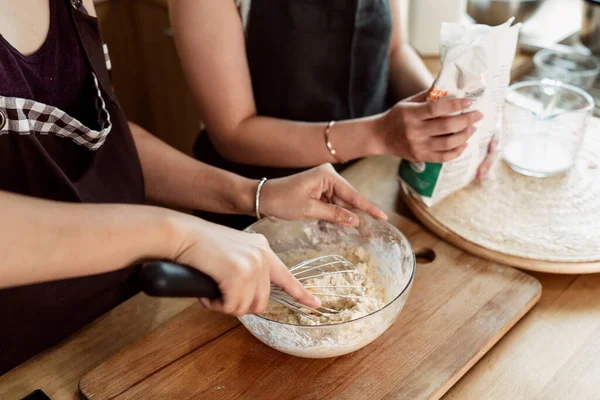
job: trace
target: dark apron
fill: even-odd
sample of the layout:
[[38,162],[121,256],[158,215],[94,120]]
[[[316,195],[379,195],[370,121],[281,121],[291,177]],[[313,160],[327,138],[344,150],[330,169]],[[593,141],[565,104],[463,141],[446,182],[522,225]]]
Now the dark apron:
[[[70,180],[43,148],[35,135],[22,136],[14,135],[7,141],[8,145],[0,147],[0,156],[6,164],[18,169],[17,179],[0,179],[0,189],[42,198],[71,202],[118,203],[141,203],[145,201],[143,178],[138,155],[125,116],[112,91],[109,73],[106,66],[97,20],[86,13],[79,0],[66,0],[72,19],[61,23],[74,23],[92,70],[99,82],[99,87],[112,123],[112,128],[103,145],[93,153],[89,168],[75,181]],[[39,352],[59,341],[136,293],[136,288],[133,281],[137,268],[133,267],[106,274],[0,290],[0,320],[3,324],[0,330],[0,375]]]
[[[247,54],[258,115],[299,121],[314,122],[336,121],[364,117],[385,111],[391,103],[388,97],[389,54],[392,24],[389,0],[252,0],[246,38]],[[200,160],[247,177],[258,179],[262,177],[276,178],[302,171],[299,169],[258,167],[233,163],[221,157],[212,144],[206,132],[202,132],[195,143],[194,154]],[[240,229],[254,222],[253,217],[221,215],[197,211],[198,216],[219,223]]]

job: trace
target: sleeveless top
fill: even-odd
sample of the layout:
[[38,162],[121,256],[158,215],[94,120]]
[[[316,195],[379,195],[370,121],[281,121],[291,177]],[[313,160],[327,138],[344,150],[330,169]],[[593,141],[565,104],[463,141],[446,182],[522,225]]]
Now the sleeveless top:
[[[388,92],[388,81],[392,24],[391,8],[388,0],[236,0],[246,32],[246,49],[254,96],[258,115],[299,121],[318,122],[359,118],[381,113],[394,104]],[[195,142],[194,151],[196,158],[213,165],[254,179],[279,177],[302,171],[302,169],[258,167],[234,163],[224,158],[216,150],[204,131]],[[204,219],[241,229],[253,222],[252,218],[241,216],[226,216],[203,212],[195,212]]]
[[[50,26],[47,38],[39,50],[26,57],[13,47],[0,35],[0,95],[7,97],[34,99],[40,103],[52,105],[64,111],[88,126],[95,126],[97,122],[94,102],[93,81],[90,69],[84,60],[83,51],[78,45],[78,39],[73,33],[73,27],[69,24],[59,23],[67,17],[65,5],[50,0]],[[39,135],[38,140],[66,174],[76,180],[85,170],[91,160],[91,153],[84,148],[71,143],[65,146],[64,139],[51,135]],[[48,84],[49,79],[53,84]]]
[[[47,39],[40,49],[32,55],[24,56],[0,36],[0,167],[0,190],[42,198],[68,202],[121,203],[141,203],[145,202],[143,176],[137,152],[125,117],[112,91],[109,74],[96,19],[88,15],[79,0],[50,0],[51,22]],[[8,322],[0,331],[0,375],[68,335],[137,292],[133,282],[137,268],[133,267],[102,275],[64,280],[0,290],[0,320]]]

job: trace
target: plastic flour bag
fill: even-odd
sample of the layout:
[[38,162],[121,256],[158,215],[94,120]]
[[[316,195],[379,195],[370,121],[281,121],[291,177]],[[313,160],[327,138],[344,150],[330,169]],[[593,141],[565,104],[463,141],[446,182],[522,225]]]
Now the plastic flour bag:
[[401,161],[398,174],[404,185],[409,187],[427,206],[431,206],[466,186],[474,180],[479,166],[486,156],[489,144],[500,125],[507,88],[510,82],[510,73],[517,46],[520,24],[511,27],[514,18],[495,28],[485,25],[464,26],[459,24],[442,23],[440,46],[442,68],[428,97],[428,101],[436,101],[443,97],[450,98],[469,98],[473,103],[470,109],[465,111],[478,110],[484,114],[484,118],[475,125],[476,131],[468,142],[468,147],[458,159],[444,163],[428,163]]

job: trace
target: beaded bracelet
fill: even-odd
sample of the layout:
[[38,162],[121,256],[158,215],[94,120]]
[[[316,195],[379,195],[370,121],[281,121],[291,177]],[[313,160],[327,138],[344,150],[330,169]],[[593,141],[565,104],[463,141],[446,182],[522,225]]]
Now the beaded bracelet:
[[338,163],[343,163],[343,161],[337,156],[337,152],[333,147],[329,138],[331,129],[335,125],[335,121],[331,120],[328,124],[324,131],[325,142],[328,149],[330,153],[333,157]]

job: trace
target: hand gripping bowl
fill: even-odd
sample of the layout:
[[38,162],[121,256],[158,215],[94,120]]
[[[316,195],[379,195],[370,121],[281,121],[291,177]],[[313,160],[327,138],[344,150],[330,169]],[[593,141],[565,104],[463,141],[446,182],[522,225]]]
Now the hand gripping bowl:
[[387,222],[376,220],[360,212],[360,228],[343,227],[317,221],[285,221],[262,219],[249,227],[244,231],[262,234],[266,237],[275,253],[281,254],[296,249],[317,249],[324,245],[336,245],[361,246],[367,251],[379,271],[380,279],[386,290],[384,307],[370,314],[347,322],[325,325],[295,325],[274,321],[258,315],[246,315],[239,318],[242,323],[255,337],[272,348],[291,355],[309,358],[324,358],[340,356],[357,350],[371,343],[388,329],[401,311],[408,297],[414,278],[416,263],[414,254],[408,241],[397,229]]

